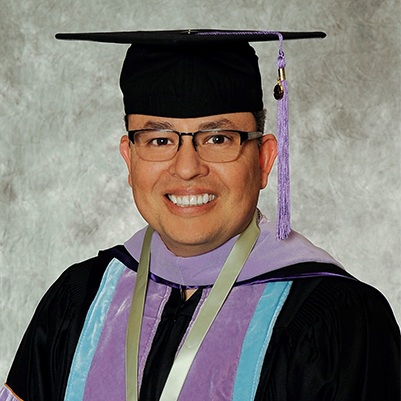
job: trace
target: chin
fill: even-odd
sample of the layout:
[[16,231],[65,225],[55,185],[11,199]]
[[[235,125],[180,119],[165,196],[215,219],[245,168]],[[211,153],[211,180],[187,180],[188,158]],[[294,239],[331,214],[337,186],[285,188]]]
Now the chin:
[[[189,231],[185,230],[180,232],[179,236],[175,230],[173,235],[164,235],[159,232],[160,235],[169,250],[178,256],[193,256],[208,252],[218,247],[221,243],[221,236],[217,235],[212,236],[210,232],[198,233],[194,235],[195,230]],[[217,237],[217,241],[216,242],[215,237]]]

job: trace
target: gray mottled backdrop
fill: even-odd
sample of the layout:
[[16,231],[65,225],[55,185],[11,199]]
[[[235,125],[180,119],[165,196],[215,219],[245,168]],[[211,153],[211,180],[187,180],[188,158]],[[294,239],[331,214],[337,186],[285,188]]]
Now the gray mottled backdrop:
[[[68,265],[96,254],[98,250],[122,242],[143,224],[132,203],[124,166],[118,151],[119,138],[123,133],[121,96],[118,87],[118,74],[127,46],[117,45],[59,42],[53,38],[57,31],[75,31],[204,28],[309,30],[326,30],[327,39],[284,44],[288,63],[287,73],[291,88],[291,149],[293,226],[341,261],[351,273],[379,288],[389,299],[400,321],[401,316],[400,239],[401,230],[400,159],[400,0],[296,0],[285,3],[281,0],[180,0],[96,0],[76,1],[34,0],[0,1],[0,275],[0,381],[4,378],[25,328],[42,294]],[[274,44],[258,45],[257,49],[261,57],[268,115],[267,131],[274,131],[274,101],[270,95],[276,77]],[[262,210],[272,219],[275,213],[275,179],[273,175],[270,187],[263,193],[260,204]]]

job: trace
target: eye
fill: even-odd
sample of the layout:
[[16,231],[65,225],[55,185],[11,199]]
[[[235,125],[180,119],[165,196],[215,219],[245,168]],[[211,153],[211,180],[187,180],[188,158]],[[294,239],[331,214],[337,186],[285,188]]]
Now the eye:
[[228,146],[234,144],[236,141],[236,137],[237,133],[236,132],[228,131],[219,131],[217,132],[206,132],[202,134],[201,141],[202,144],[205,145]]
[[221,135],[215,135],[209,138],[207,142],[205,143],[210,143],[218,145],[218,144],[222,144],[229,140],[226,136],[219,134]]
[[148,141],[147,144],[153,146],[159,147],[173,144],[173,143],[170,138],[164,137],[157,137],[159,138],[154,138]]
[[173,132],[160,131],[156,130],[152,130],[146,131],[145,130],[137,133],[135,140],[140,146],[158,148],[168,146],[176,146],[178,141],[178,136]]

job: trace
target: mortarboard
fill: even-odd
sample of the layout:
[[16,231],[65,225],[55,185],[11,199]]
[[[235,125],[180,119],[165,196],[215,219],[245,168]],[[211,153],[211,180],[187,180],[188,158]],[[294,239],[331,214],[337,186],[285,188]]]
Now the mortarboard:
[[262,42],[279,40],[279,49],[276,63],[278,70],[277,84],[274,89],[274,95],[278,102],[277,113],[278,161],[278,196],[277,227],[276,238],[281,239],[287,238],[290,232],[289,152],[288,123],[288,88],[285,72],[286,61],[283,50],[283,40],[323,38],[327,35],[323,32],[298,32],[215,30],[189,30],[65,33],[58,33],[55,38],[63,40],[79,40],[109,43],[130,44],[121,72],[120,85],[123,94],[125,114],[136,114],[154,115],[175,118],[189,118],[237,112],[257,112],[263,110],[263,93],[257,55],[248,42]]

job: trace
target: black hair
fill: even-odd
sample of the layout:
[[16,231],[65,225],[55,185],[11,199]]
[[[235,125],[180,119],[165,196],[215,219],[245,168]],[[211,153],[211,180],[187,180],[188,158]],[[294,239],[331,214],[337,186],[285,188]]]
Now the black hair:
[[[256,122],[256,130],[262,132],[264,132],[265,121],[266,117],[266,111],[264,108],[263,110],[255,112],[252,112]],[[128,115],[124,115],[124,123],[126,131],[128,131]]]

